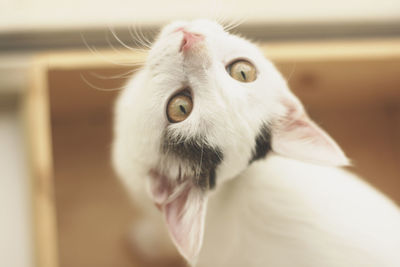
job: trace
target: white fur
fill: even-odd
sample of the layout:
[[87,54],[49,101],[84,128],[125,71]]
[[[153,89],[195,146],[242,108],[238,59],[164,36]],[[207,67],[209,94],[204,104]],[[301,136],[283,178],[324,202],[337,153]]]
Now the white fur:
[[[113,162],[120,177],[130,191],[136,203],[140,204],[153,220],[161,221],[152,202],[158,203],[159,199],[151,190],[154,185],[150,172],[155,169],[173,186],[172,196],[188,183],[181,184],[176,180],[181,171],[187,176],[196,176],[195,172],[180,159],[164,154],[160,151],[164,130],[168,129],[183,141],[193,136],[202,136],[207,145],[220,148],[225,156],[217,169],[217,189],[200,195],[191,189],[184,211],[184,220],[173,225],[166,217],[168,230],[190,231],[186,241],[180,243],[172,232],[171,237],[180,252],[194,266],[305,266],[309,267],[330,266],[400,266],[400,258],[397,252],[400,248],[400,212],[393,203],[354,176],[338,168],[316,165],[287,158],[333,165],[347,164],[347,160],[336,143],[308,118],[297,98],[290,92],[285,81],[270,61],[266,60],[256,46],[243,39],[225,32],[218,24],[205,20],[190,22],[176,22],[165,27],[151,49],[145,67],[139,71],[119,97],[115,112],[115,136],[113,148]],[[191,115],[182,122],[174,124],[167,122],[166,107],[169,98],[176,92],[187,87],[191,87],[194,105]],[[250,83],[241,83],[231,78],[226,70],[226,65],[236,59],[246,59],[257,67],[257,79]],[[271,152],[266,158],[248,165],[255,146],[255,140],[263,123],[272,130],[272,148],[284,158]],[[205,36],[205,40],[195,46],[191,52],[185,55],[179,51],[183,33],[174,31],[180,27]],[[204,216],[200,210],[207,206],[204,240],[202,235]],[[164,205],[161,211],[168,215]],[[169,247],[168,243],[155,241]]]
[[232,266],[268,266],[329,267],[400,266],[400,217],[399,210],[391,201],[355,176],[341,169],[305,163],[275,155],[270,155],[267,160],[255,163],[235,179],[222,187],[210,197],[203,249],[200,255],[198,267],[215,266],[223,267]]

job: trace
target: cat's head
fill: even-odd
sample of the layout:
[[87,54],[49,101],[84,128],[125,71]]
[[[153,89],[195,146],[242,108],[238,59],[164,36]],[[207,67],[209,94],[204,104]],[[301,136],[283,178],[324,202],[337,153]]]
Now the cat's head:
[[332,165],[346,165],[347,160],[342,151],[330,137],[310,120],[299,101],[289,90],[285,81],[274,66],[255,45],[244,39],[228,33],[218,24],[204,19],[191,22],[175,22],[165,27],[152,47],[145,65],[130,82],[118,100],[115,119],[114,162],[117,170],[130,189],[143,190],[142,184],[147,186],[150,197],[163,214],[172,239],[183,256],[191,262],[195,259],[201,247],[208,194],[218,190],[227,180],[232,179],[255,161],[264,159],[268,153],[276,153],[297,159]]

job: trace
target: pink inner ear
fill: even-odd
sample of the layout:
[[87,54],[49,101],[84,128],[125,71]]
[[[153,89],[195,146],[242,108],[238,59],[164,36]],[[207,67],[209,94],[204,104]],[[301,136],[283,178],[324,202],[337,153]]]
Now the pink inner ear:
[[272,139],[272,147],[275,152],[279,154],[301,160],[309,161],[321,164],[335,165],[337,166],[344,165],[348,165],[348,160],[340,148],[331,137],[327,134],[308,117],[300,103],[295,101],[290,102],[286,99],[283,103],[287,109],[287,114],[276,123],[273,128]]
[[200,251],[203,237],[207,198],[204,192],[197,188],[191,183],[191,180],[188,176],[183,183],[175,185],[171,185],[167,177],[159,175],[151,171],[151,191],[153,200],[164,216],[168,230],[172,239],[178,250],[188,262],[193,263],[196,259]]

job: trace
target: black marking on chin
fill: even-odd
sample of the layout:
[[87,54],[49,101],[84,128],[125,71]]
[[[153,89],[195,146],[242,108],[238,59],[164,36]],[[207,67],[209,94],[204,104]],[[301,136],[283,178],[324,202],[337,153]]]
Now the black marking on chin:
[[215,168],[211,168],[213,169],[210,169],[209,174],[209,188],[212,189],[215,187],[216,183],[216,172]]
[[166,131],[164,135],[164,141],[162,147],[163,154],[171,154],[189,164],[196,175],[194,182],[197,186],[205,190],[214,188],[216,184],[216,169],[223,159],[223,154],[219,148],[209,146],[203,137],[195,137],[186,139],[177,138],[170,134]]
[[271,149],[271,136],[270,131],[267,126],[263,124],[260,129],[260,131],[255,140],[255,147],[253,150],[252,157],[249,162],[249,164],[257,160],[264,158]]

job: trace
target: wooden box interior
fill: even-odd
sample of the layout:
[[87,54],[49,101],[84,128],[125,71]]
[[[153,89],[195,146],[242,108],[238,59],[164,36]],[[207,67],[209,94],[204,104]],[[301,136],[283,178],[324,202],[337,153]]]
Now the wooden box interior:
[[[53,206],[56,218],[54,231],[58,254],[55,261],[62,267],[147,266],[139,261],[128,241],[129,227],[138,215],[114,173],[110,161],[110,152],[112,136],[112,113],[113,103],[119,91],[114,88],[124,88],[127,72],[135,68],[110,63],[87,51],[41,55],[37,60],[33,77],[43,89],[44,99],[49,102],[48,118],[51,136],[48,140],[50,146],[52,174],[47,181],[54,190]],[[301,99],[312,118],[337,140],[353,163],[352,170],[359,174],[398,203],[400,202],[400,42],[396,40],[290,43],[262,45],[262,49],[272,58],[287,79],[292,89]],[[121,63],[141,61],[145,55],[132,56],[132,52],[104,52],[106,59]],[[159,266],[178,266],[178,263],[160,263]],[[43,223],[43,219],[37,218],[36,224]],[[41,238],[42,234],[38,233],[36,238]],[[93,87],[104,88],[99,90]]]

